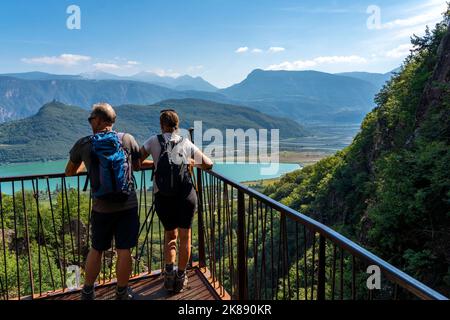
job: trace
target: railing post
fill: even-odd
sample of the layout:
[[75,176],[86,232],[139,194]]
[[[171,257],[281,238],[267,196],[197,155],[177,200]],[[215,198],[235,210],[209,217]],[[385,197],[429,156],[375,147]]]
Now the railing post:
[[326,253],[325,249],[326,245],[326,240],[324,236],[320,234],[319,243],[319,255],[318,276],[317,298],[317,299],[322,301],[325,300],[325,275]]
[[204,228],[203,213],[203,192],[202,177],[202,173],[201,169],[197,168],[196,173],[197,171],[197,178],[198,204],[198,239],[199,261],[199,267],[201,268],[206,267],[205,246]]
[[244,193],[242,190],[238,190],[237,213],[238,217],[237,234],[238,256],[238,263],[237,267],[238,275],[238,300],[248,300],[247,279],[246,257],[245,246],[245,200]]

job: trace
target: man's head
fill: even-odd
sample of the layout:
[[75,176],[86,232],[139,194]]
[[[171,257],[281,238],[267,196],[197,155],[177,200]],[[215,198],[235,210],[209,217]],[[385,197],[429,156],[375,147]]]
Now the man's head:
[[161,129],[163,133],[171,133],[179,129],[179,119],[178,115],[175,110],[170,109],[168,110],[162,110],[160,116],[160,123]]
[[98,132],[106,130],[111,130],[116,120],[116,114],[114,110],[110,104],[106,103],[99,103],[93,105],[90,117],[88,119],[94,132]]

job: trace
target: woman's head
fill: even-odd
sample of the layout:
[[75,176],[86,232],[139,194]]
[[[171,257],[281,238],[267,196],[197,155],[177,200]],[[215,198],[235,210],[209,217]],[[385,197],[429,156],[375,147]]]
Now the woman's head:
[[160,124],[162,132],[164,133],[168,132],[171,133],[179,129],[179,119],[178,115],[175,110],[170,109],[168,110],[162,110],[160,116]]

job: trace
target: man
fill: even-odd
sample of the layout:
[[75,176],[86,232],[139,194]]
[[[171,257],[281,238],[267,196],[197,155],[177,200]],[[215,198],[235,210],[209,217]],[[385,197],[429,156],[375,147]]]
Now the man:
[[[92,247],[88,255],[85,268],[85,283],[81,295],[82,300],[95,300],[94,284],[100,272],[103,252],[110,249],[114,237],[117,254],[117,277],[116,300],[129,300],[135,298],[132,290],[127,286],[132,269],[131,248],[136,247],[139,229],[138,204],[133,182],[131,183],[126,197],[120,201],[94,196],[91,221],[92,229]],[[83,138],[76,142],[70,152],[70,157],[66,169],[66,176],[73,176],[87,169],[91,183],[91,190],[93,182],[101,169],[99,165],[99,160],[95,152],[95,144],[99,137],[114,136],[122,147],[116,150],[125,150],[122,154],[127,161],[122,164],[129,169],[128,173],[132,176],[132,170],[139,170],[140,164],[140,157],[139,146],[133,136],[129,134],[115,134],[112,129],[116,119],[116,114],[113,108],[107,103],[94,104],[89,120],[94,135]],[[102,184],[98,183],[99,187],[104,187],[105,183],[101,178]]]
[[[153,188],[155,196],[155,206],[156,212],[165,229],[165,254],[164,286],[167,290],[177,293],[187,288],[188,281],[186,270],[191,255],[191,229],[193,217],[197,207],[197,198],[190,174],[190,166],[194,165],[205,170],[211,169],[213,165],[212,161],[207,157],[189,140],[184,138],[177,134],[179,126],[179,118],[175,110],[162,110],[160,116],[160,123],[162,134],[153,136],[145,142],[141,149],[142,165],[146,166],[147,158],[150,154],[154,162],[155,171]],[[178,236],[180,240],[178,270],[174,269],[176,257],[176,245]]]

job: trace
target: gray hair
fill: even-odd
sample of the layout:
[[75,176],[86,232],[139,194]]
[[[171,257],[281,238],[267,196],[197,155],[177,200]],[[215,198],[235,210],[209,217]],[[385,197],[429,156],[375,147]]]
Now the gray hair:
[[92,117],[97,117],[101,119],[105,122],[107,123],[114,124],[116,120],[116,113],[112,106],[110,104],[106,103],[97,103],[92,106],[91,118]]

